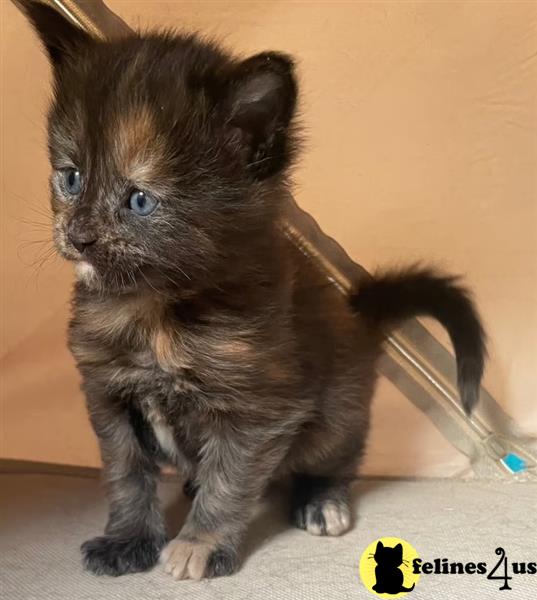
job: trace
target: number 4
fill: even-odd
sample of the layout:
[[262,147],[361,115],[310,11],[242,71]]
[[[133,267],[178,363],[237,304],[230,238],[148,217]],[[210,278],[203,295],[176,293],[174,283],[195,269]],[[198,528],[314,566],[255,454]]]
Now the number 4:
[[[503,580],[504,584],[498,590],[510,590],[513,588],[509,587],[508,580],[512,580],[512,576],[508,576],[508,565],[506,555],[504,549],[499,547],[494,551],[500,558],[497,563],[491,571],[487,576],[487,579],[492,580]],[[504,574],[502,575],[495,575],[496,572],[500,567],[503,562]]]

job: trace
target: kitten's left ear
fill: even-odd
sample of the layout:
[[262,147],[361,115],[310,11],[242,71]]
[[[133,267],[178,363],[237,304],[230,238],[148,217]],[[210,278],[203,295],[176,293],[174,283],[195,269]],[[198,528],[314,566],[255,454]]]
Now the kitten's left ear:
[[71,22],[57,10],[37,0],[27,0],[19,4],[40,37],[49,57],[51,63],[55,68],[60,66],[66,59],[70,58],[83,46],[90,44],[92,39],[87,33]]
[[240,63],[236,69],[229,83],[227,114],[227,124],[240,133],[238,141],[248,169],[256,179],[263,179],[272,175],[286,167],[292,157],[293,141],[289,128],[295,111],[297,95],[297,86],[293,71],[293,60],[282,53],[266,52],[254,56]]

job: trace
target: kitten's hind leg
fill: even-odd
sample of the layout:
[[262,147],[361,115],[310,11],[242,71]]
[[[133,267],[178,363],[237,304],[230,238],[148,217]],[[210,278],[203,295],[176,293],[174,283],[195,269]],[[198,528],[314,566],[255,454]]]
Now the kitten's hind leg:
[[343,534],[351,528],[351,518],[349,484],[349,478],[343,479],[296,474],[293,481],[292,513],[291,517],[293,524],[297,527],[305,530],[314,535],[326,535],[335,536]]

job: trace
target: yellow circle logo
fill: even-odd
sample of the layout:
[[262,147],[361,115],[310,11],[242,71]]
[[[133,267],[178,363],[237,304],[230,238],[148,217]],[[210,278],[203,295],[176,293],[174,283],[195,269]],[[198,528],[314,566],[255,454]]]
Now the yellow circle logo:
[[412,591],[419,580],[420,574],[413,573],[413,560],[419,556],[414,547],[404,540],[393,537],[383,537],[369,544],[361,556],[359,567],[360,576],[364,585],[371,593],[383,598],[397,598],[403,596]]

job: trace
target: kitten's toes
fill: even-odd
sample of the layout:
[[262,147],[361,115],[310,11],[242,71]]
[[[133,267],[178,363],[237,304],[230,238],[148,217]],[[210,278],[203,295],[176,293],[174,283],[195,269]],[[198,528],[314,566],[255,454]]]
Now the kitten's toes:
[[232,546],[223,546],[215,549],[209,557],[207,564],[205,576],[208,577],[217,577],[230,575],[236,572],[239,567],[239,561],[237,553]]
[[145,571],[153,567],[158,561],[159,553],[164,543],[164,538],[135,537],[131,538],[120,538],[112,536],[102,536],[86,541],[81,547],[84,567],[89,571],[97,575],[106,575],[117,576],[130,573]]
[[164,564],[164,570],[176,580],[189,579],[200,580],[198,579],[229,575],[235,572],[238,567],[237,555],[233,548],[224,546],[215,546],[206,542],[195,540],[176,538],[169,543],[162,551],[160,557],[160,562]]
[[298,527],[305,530],[314,535],[321,535],[338,536],[348,531],[351,525],[351,519],[349,507],[346,503],[335,500],[316,500],[296,508],[293,515],[294,524]]

